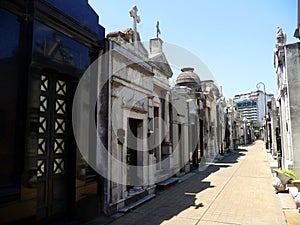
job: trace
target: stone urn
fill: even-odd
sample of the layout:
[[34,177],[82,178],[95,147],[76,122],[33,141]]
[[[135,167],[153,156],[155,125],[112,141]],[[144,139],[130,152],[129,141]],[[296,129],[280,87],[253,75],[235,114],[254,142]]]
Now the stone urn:
[[291,184],[296,187],[298,188],[298,192],[300,192],[300,180],[294,180],[290,182],[292,183]]
[[294,201],[295,199],[296,206],[299,210],[300,208],[300,180],[294,180],[290,183],[294,186],[297,187],[298,191],[298,194],[296,195]]
[[280,192],[285,191],[286,187],[286,184],[290,182],[290,181],[294,179],[289,175],[277,169],[274,169],[275,173],[276,171],[276,176],[273,182],[272,183],[272,184],[275,189],[276,193]]
[[295,200],[295,202],[297,209],[299,209],[300,212],[300,194],[298,194],[294,200]]

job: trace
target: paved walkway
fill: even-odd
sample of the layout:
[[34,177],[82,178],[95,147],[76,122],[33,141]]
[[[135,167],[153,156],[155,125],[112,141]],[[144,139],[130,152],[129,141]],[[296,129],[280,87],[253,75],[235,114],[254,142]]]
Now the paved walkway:
[[213,164],[204,171],[195,173],[195,175],[181,183],[177,184],[158,194],[156,198],[150,201],[110,223],[112,225],[156,225],[160,224],[167,225],[191,225],[229,224],[233,225],[238,224],[264,225],[287,224],[285,218],[278,195],[275,194],[271,183],[273,179],[270,168],[270,163],[262,141],[257,141],[256,143],[226,157],[223,160]]

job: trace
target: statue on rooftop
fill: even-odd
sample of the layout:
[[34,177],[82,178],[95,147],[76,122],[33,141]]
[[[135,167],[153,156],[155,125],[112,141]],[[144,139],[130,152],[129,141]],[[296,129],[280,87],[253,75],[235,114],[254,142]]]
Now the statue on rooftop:
[[276,38],[277,42],[275,46],[274,53],[274,67],[276,71],[277,74],[281,74],[282,72],[282,68],[281,68],[283,64],[284,58],[284,51],[283,47],[286,43],[286,35],[283,31],[281,27],[277,27]]
[[279,45],[285,45],[286,43],[286,35],[283,31],[281,27],[277,27],[277,32],[276,37],[278,46]]

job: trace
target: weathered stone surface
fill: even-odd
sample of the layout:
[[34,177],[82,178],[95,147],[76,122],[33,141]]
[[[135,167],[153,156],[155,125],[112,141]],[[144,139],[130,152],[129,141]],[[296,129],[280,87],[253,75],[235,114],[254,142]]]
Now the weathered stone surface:
[[201,83],[199,76],[195,73],[193,68],[183,68],[181,71],[183,72],[179,74],[176,81],[176,85],[179,86],[187,86],[191,88],[193,88],[200,87],[200,83]]
[[285,191],[285,186],[278,177],[275,177],[275,178],[272,183],[273,187],[275,188],[276,192],[280,192]]

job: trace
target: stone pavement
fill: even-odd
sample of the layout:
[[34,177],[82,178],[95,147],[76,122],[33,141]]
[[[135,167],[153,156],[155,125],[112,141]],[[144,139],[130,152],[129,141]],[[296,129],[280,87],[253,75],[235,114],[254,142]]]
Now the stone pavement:
[[[229,224],[233,225],[238,224],[265,225],[287,224],[284,212],[283,212],[279,196],[275,194],[272,185],[273,178],[270,168],[269,154],[265,151],[263,141],[257,141],[257,142],[227,156],[222,160],[212,164],[205,171],[195,172],[195,175],[184,181],[171,187],[164,191],[158,193],[156,198],[150,201],[110,223],[112,225],[156,225],[160,224],[167,225],[192,225]],[[296,217],[292,216],[292,221]]]

